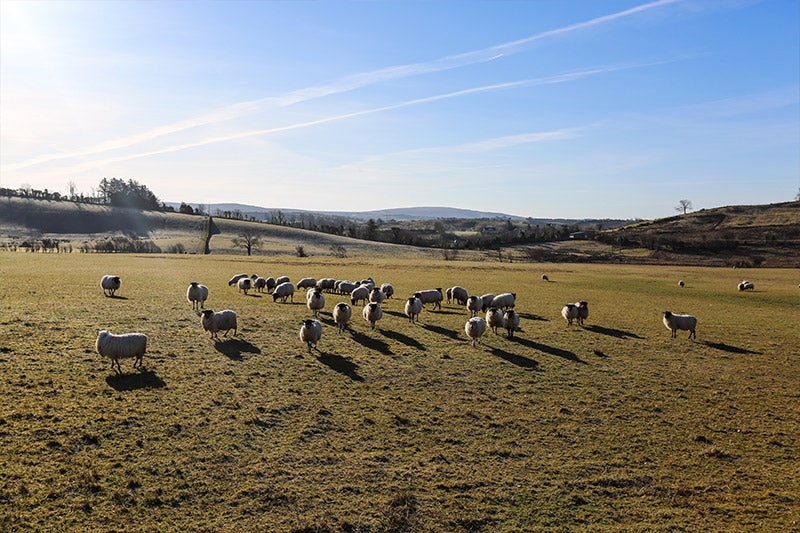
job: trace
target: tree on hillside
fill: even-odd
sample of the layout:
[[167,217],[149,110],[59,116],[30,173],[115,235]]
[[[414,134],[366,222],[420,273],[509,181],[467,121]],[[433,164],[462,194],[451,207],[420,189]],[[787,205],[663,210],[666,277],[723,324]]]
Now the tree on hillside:
[[688,210],[692,210],[692,204],[691,200],[683,199],[679,201],[678,206],[675,207],[675,210],[684,214],[686,214]]
[[161,203],[154,193],[145,186],[135,181],[130,179],[126,182],[123,180],[115,178],[109,179],[104,178],[99,182],[98,194],[104,202],[117,207],[129,207],[146,210],[160,210]]
[[261,244],[259,236],[253,231],[248,229],[241,232],[237,236],[232,239],[233,246],[239,248],[244,248],[249,256],[251,255],[253,249],[258,250]]

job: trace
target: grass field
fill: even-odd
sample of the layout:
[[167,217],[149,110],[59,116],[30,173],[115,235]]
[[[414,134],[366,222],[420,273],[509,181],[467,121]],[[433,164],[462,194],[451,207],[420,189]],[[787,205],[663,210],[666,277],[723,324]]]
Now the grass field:
[[[0,261],[0,530],[285,531],[727,531],[786,531],[800,529],[800,271],[786,269],[715,269],[709,268],[417,261],[402,257],[373,259],[151,255],[33,254],[5,252]],[[352,331],[338,336],[329,312],[343,297],[327,294],[320,349],[310,357],[298,338],[299,321],[309,316],[302,290],[291,304],[274,303],[269,295],[240,295],[226,280],[237,273],[362,279],[393,283],[397,296],[384,305],[385,317],[372,332],[355,308]],[[515,291],[523,323],[514,340],[488,333],[480,347],[472,348],[463,330],[467,311],[446,303],[441,311],[423,311],[419,324],[409,324],[402,314],[403,298],[415,290],[458,285],[476,293]],[[97,329],[146,332],[150,342],[141,373],[125,359],[119,376],[93,351]],[[209,308],[236,310],[240,335],[222,343],[208,339],[184,294],[193,279],[210,287]],[[697,340],[673,339],[660,321],[663,310],[697,315]],[[564,303],[587,299],[591,313],[585,326],[567,326],[559,312]],[[98,279],[109,272],[123,278],[117,299],[104,297]],[[739,293],[735,285],[745,277],[755,283],[755,292]]]

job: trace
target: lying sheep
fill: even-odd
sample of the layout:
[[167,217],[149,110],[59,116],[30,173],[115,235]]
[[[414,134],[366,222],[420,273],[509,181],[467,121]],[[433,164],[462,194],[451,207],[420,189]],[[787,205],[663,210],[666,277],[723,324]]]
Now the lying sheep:
[[383,314],[380,304],[372,302],[365,305],[362,311],[362,314],[365,320],[371,324],[371,329],[375,329],[376,322],[382,318]]
[[432,303],[433,305],[433,309],[437,309],[441,310],[441,303],[443,299],[443,295],[442,288],[437,288],[435,289],[426,290],[415,292],[413,295],[421,300],[423,304]]
[[502,320],[503,322],[503,327],[507,330],[509,339],[514,336],[514,331],[519,330],[520,319],[520,315],[512,309],[509,309],[504,312]]
[[388,283],[383,283],[380,288],[380,290],[384,293],[386,298],[390,298],[392,297],[394,293],[394,289],[392,285]]
[[754,290],[754,285],[751,281],[744,280],[738,284],[738,289],[739,291],[750,290]]
[[462,306],[466,305],[469,296],[468,291],[463,287],[459,286],[455,286],[449,289],[452,300],[455,300],[457,304]]
[[237,316],[235,312],[231,310],[224,310],[216,313],[209,309],[201,312],[201,324],[204,330],[210,332],[212,338],[218,338],[218,332],[224,331],[225,338],[230,330],[234,330],[233,336],[237,335]]
[[241,279],[246,278],[249,276],[246,274],[239,274],[234,276],[229,280],[228,285],[231,286],[237,283]]
[[407,299],[405,303],[404,310],[405,314],[409,317],[410,322],[417,320],[423,306],[422,302],[418,297],[412,296]]
[[679,280],[678,284],[681,288],[685,287],[685,281],[683,280]]
[[493,307],[489,307],[486,312],[486,321],[488,325],[495,334],[498,334],[498,328],[504,326],[503,321],[503,312],[499,308]]
[[541,279],[544,281],[549,281],[549,278],[547,274],[542,274]]
[[677,330],[689,330],[689,339],[696,338],[696,332],[697,318],[691,315],[685,315],[674,314],[669,311],[665,311],[663,314],[663,322],[666,328],[671,330],[671,338],[676,338]]
[[351,296],[350,300],[352,305],[356,305],[357,303],[362,301],[366,303],[368,301],[370,292],[371,290],[368,285],[361,285],[352,290],[350,294]]
[[472,338],[472,346],[475,347],[480,341],[481,336],[485,333],[487,324],[483,318],[479,317],[472,317],[465,323],[465,331],[468,337]]
[[514,308],[515,306],[516,293],[503,293],[496,296],[492,301],[490,307],[497,307],[503,309]]
[[369,301],[372,302],[382,304],[386,297],[385,293],[379,288],[375,287],[370,291],[369,296]]
[[237,284],[239,292],[243,292],[246,296],[248,292],[252,287],[252,281],[249,277],[245,277],[238,280]]
[[334,307],[333,316],[335,322],[336,322],[338,329],[337,333],[340,333],[346,329],[350,320],[352,316],[352,310],[351,306],[344,302],[340,302]]
[[285,282],[276,286],[274,291],[272,295],[273,296],[273,300],[275,303],[279,299],[285,303],[287,298],[291,298],[292,303],[293,301],[294,287],[291,282]]
[[307,292],[307,307],[312,313],[315,318],[318,317],[320,311],[324,308],[325,302],[324,296],[321,289],[316,287],[315,288]]
[[202,285],[195,281],[193,281],[188,288],[186,296],[187,300],[192,303],[193,310],[196,310],[200,308],[204,308],[204,303],[208,296],[208,289],[206,286]]
[[309,356],[312,352],[312,345],[315,350],[322,335],[322,325],[318,320],[310,319],[306,319],[301,322],[301,327],[299,333],[299,337],[301,341],[307,344]]
[[121,286],[121,278],[118,276],[108,275],[104,275],[101,279],[101,287],[104,291],[104,295],[114,297],[116,292]]
[[316,287],[317,283],[317,279],[310,277],[302,278],[297,284],[297,289],[305,288],[307,290]]
[[588,303],[584,301],[576,303],[567,303],[562,309],[562,315],[567,321],[570,326],[574,320],[577,321],[579,325],[583,325],[583,321],[588,317],[589,312],[588,307]]
[[124,358],[134,358],[134,368],[141,368],[143,355],[145,354],[148,337],[141,333],[131,333],[115,335],[106,330],[99,330],[95,347],[98,354],[111,359],[111,367],[116,373],[121,374],[121,370],[119,359]]
[[483,308],[483,303],[482,299],[474,295],[472,295],[467,299],[466,308],[471,314],[474,318]]

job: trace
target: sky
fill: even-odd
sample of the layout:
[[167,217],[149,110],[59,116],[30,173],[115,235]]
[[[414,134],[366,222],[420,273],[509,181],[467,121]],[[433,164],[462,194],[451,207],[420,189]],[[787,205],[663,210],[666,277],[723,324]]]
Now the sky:
[[689,199],[693,209],[793,201],[800,191],[800,0],[568,0],[180,1],[0,1],[0,187],[46,189],[66,194],[70,184],[89,195],[104,177],[138,181],[164,202],[237,203],[273,208],[331,211],[357,211],[418,206],[444,206],[538,218],[657,218],[675,215],[679,200]]

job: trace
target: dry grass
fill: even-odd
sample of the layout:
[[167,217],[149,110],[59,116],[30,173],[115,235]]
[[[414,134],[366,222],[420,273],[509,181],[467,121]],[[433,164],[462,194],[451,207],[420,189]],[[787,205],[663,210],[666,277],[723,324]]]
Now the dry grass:
[[[111,530],[296,531],[765,530],[797,530],[800,519],[800,402],[800,351],[797,270],[748,269],[756,292],[736,292],[742,271],[710,268],[511,264],[427,261],[424,265],[402,258],[357,259],[205,256],[155,256],[1,253],[0,262],[0,530]],[[300,319],[308,316],[301,290],[293,304],[274,303],[269,295],[241,295],[227,284],[230,275],[241,272],[277,275],[375,279],[392,282],[398,292],[375,332],[355,312],[352,332],[337,336],[329,312],[340,297],[328,294],[320,350],[310,357],[297,337]],[[516,291],[523,322],[515,340],[488,334],[482,347],[472,349],[463,331],[466,312],[452,304],[439,312],[423,311],[421,324],[410,325],[402,316],[402,298],[417,289],[457,285],[476,293]],[[119,377],[92,351],[96,329],[145,332],[151,338],[143,372],[134,372],[128,359]],[[207,338],[184,296],[189,280],[207,284],[212,292],[207,307],[235,309],[240,317],[239,337],[218,344]],[[698,341],[671,338],[659,319],[665,309],[699,316]],[[567,327],[559,314],[563,303],[587,299],[592,313],[585,327]],[[103,298],[98,279],[108,272],[123,277],[119,298]]]

